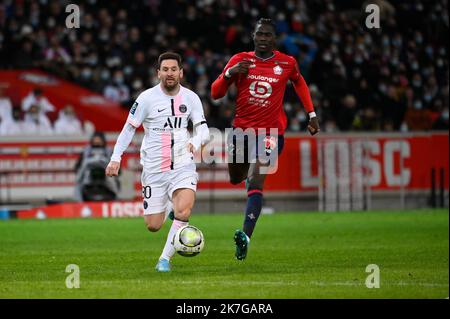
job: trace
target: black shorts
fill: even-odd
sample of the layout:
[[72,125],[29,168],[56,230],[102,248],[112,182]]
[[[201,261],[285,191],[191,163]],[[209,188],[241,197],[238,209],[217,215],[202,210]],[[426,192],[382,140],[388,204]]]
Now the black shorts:
[[228,134],[227,138],[228,158],[228,162],[237,163],[254,163],[258,158],[260,161],[269,160],[272,164],[281,153],[284,147],[284,135],[277,135],[273,136],[266,134],[262,134],[258,135],[254,134],[245,134],[239,129],[233,129],[232,133]]

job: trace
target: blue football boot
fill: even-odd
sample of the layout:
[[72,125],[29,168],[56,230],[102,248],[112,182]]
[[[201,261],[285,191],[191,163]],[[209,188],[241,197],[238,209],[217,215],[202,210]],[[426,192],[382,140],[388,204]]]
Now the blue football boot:
[[156,271],[161,272],[168,272],[172,269],[171,268],[169,260],[164,259],[160,259],[155,267]]

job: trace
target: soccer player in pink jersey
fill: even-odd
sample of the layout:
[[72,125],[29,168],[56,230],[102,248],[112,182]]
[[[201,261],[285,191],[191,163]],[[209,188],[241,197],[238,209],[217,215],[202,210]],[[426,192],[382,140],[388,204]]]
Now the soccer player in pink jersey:
[[[263,155],[261,150],[266,150],[266,155],[280,155],[283,148],[284,142],[284,134],[287,124],[287,119],[283,107],[283,99],[287,82],[291,81],[296,92],[309,116],[308,130],[312,136],[320,131],[319,123],[313,106],[308,87],[299,69],[297,61],[293,57],[275,50],[276,28],[271,19],[261,19],[257,22],[253,35],[254,51],[235,54],[229,61],[222,72],[212,85],[211,90],[211,95],[214,100],[224,97],[229,87],[234,83],[237,89],[235,116],[233,122],[233,131],[245,132],[252,131],[255,135],[255,144],[250,144],[248,134],[229,134],[229,159],[233,159],[228,163],[230,182],[235,185],[246,180],[248,198],[243,226],[243,230],[236,230],[234,237],[236,245],[236,259],[241,260],[246,258],[248,246],[262,207],[263,186],[268,171],[261,169],[265,166],[259,158]],[[236,160],[244,152],[244,161]],[[243,143],[244,147],[238,147]]]

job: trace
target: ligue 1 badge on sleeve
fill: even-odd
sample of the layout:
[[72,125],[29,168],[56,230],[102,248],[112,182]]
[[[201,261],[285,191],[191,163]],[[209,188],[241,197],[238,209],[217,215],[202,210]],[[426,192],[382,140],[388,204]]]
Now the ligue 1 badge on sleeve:
[[283,69],[278,65],[274,67],[273,70],[275,75],[281,75],[283,71]]
[[130,110],[130,112],[133,116],[134,115],[138,106],[138,102],[134,102]]

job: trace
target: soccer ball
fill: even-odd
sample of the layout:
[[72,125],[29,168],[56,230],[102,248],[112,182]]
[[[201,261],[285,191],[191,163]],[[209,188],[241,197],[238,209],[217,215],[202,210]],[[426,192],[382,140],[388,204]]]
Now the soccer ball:
[[205,243],[203,233],[196,227],[191,225],[187,225],[182,227],[178,230],[174,236],[173,241],[174,247],[177,252],[181,255],[186,257],[190,257],[195,256],[201,252],[203,248]]

